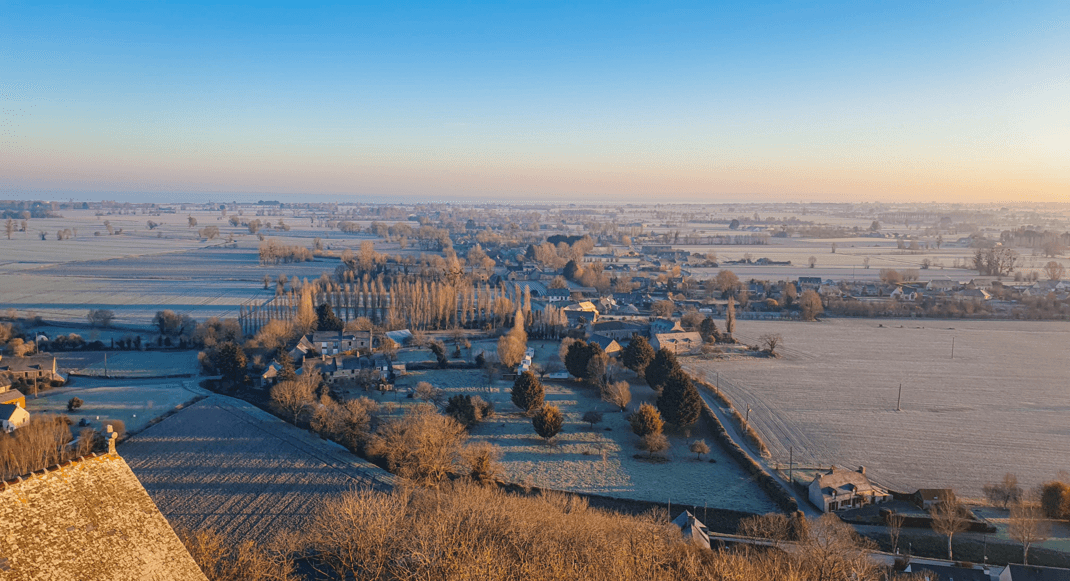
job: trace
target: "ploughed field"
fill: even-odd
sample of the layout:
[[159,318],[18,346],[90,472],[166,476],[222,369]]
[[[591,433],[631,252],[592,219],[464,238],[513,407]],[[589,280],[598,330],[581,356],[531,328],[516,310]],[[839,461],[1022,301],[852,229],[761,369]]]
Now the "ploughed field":
[[[716,361],[682,357],[683,367],[718,384],[742,414],[750,406],[750,421],[766,441],[776,461],[787,462],[792,447],[795,462],[806,466],[836,464],[852,468],[865,465],[871,478],[896,490],[909,491],[924,487],[951,487],[968,496],[980,496],[982,486],[1014,471],[1024,486],[1037,485],[1070,466],[1070,324],[1063,322],[1026,322],[1002,321],[831,319],[817,323],[740,321],[736,337],[751,344],[763,333],[783,335],[782,358]],[[900,381],[902,385],[901,412],[896,409]]]
[[309,519],[322,499],[352,489],[368,487],[385,490],[393,485],[393,476],[333,443],[316,437],[242,401],[219,395],[213,395],[155,424],[117,447],[168,521],[177,528],[213,528],[236,540],[266,541],[279,531],[299,529]]

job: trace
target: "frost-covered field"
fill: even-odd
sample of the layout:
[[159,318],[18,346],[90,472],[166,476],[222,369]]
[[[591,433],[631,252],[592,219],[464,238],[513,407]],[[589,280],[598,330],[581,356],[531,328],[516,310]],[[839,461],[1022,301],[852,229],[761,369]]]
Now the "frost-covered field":
[[[504,454],[502,462],[506,480],[546,488],[662,502],[676,502],[760,513],[775,511],[776,507],[708,435],[696,435],[692,438],[669,433],[671,448],[666,454],[670,462],[656,463],[636,458],[638,438],[632,433],[625,414],[601,400],[593,389],[571,380],[546,382],[546,402],[560,407],[566,419],[563,432],[556,437],[556,446],[549,446],[535,434],[530,418],[524,417],[510,400],[511,381],[495,380],[488,388],[482,372],[475,370],[412,372],[397,383],[402,390],[426,380],[444,391],[446,396],[467,392],[493,402],[498,414],[471,430],[472,439],[488,441],[501,447]],[[697,461],[688,450],[689,443],[697,437],[705,437],[716,463]],[[528,344],[536,348],[536,361],[545,363],[557,358],[557,342],[534,341]],[[632,387],[633,399],[629,409],[634,410],[642,401],[652,402],[655,393],[643,383]],[[580,419],[585,411],[602,411],[605,419],[593,429]],[[383,402],[395,401],[394,394],[377,397]],[[475,352],[487,347],[481,342],[472,345]],[[410,405],[414,400],[401,398],[402,405]]]
[[[741,411],[751,406],[750,420],[766,440],[776,459],[786,461],[793,446],[795,462],[867,467],[869,475],[898,490],[950,486],[970,496],[979,496],[983,484],[1000,478],[1005,471],[1015,472],[1024,485],[1033,486],[1066,469],[1070,453],[1070,324],[1002,321],[832,319],[818,323],[741,322],[736,336],[751,343],[762,333],[780,333],[784,338],[782,359],[716,362],[683,357],[683,366],[716,382]],[[895,410],[900,381],[902,385],[902,411]],[[952,338],[956,347],[951,359]]]
[[[128,431],[136,431],[144,427],[152,420],[197,397],[197,393],[186,387],[183,382],[172,380],[111,380],[91,378],[77,378],[69,386],[42,391],[36,399],[30,394],[27,398],[27,408],[30,413],[47,413],[66,414],[75,422],[85,419],[95,428],[100,429],[110,420],[122,420]],[[67,402],[74,396],[84,401],[81,408],[73,412],[67,412]]]
[[244,402],[214,394],[151,427],[120,445],[118,449],[172,526],[194,529],[210,526],[236,540],[266,541],[279,531],[301,528],[323,498],[348,490],[371,486],[381,490],[393,486],[393,477],[337,445],[314,436]]
[[[165,351],[127,352],[109,352],[105,363],[103,352],[91,354],[94,355],[81,362],[70,358],[68,371],[81,375],[105,377],[105,373],[110,377],[156,377],[189,374],[198,374],[199,365],[196,351]],[[64,363],[62,356],[59,364]]]

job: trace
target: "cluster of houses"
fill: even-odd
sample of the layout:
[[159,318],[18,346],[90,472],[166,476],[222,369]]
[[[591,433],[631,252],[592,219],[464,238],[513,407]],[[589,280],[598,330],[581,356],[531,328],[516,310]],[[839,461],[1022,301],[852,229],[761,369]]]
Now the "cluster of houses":
[[24,394],[14,386],[16,382],[31,385],[36,382],[46,383],[60,377],[57,371],[56,357],[46,356],[23,357],[4,359],[0,354],[0,428],[5,432],[10,433],[29,422],[30,415],[26,408],[26,399]]
[[[297,375],[303,374],[306,370],[317,369],[327,383],[333,385],[367,376],[377,377],[381,381],[388,381],[399,367],[404,370],[404,363],[395,364],[385,355],[372,353],[380,343],[371,331],[344,333],[340,331],[319,331],[302,336],[289,353]],[[258,378],[259,386],[266,388],[278,382],[283,365],[274,359]],[[388,332],[384,335],[401,345],[412,336],[408,330]]]

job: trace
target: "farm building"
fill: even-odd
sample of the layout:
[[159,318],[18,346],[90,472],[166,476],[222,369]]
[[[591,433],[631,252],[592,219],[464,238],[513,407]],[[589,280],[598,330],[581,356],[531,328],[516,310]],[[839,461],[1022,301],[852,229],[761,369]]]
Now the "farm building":
[[858,471],[843,470],[833,466],[831,471],[815,477],[809,486],[809,499],[817,507],[825,512],[858,507],[886,502],[893,499],[889,491],[872,483],[865,474],[865,468],[861,467]]
[[685,510],[672,521],[673,524],[680,528],[684,539],[707,549],[711,548],[707,527],[693,515],[688,511]]
[[167,579],[179,581],[207,581],[204,575],[124,460],[112,451],[104,455],[92,455],[43,470],[6,483],[0,481],[0,521],[5,525],[5,535],[0,536],[0,568],[6,580],[69,579],[95,580],[116,579]]
[[0,386],[0,404],[14,404],[24,408],[26,407],[26,400],[25,395],[16,389],[10,389],[10,386]]
[[303,368],[315,367],[322,373],[325,380],[330,383],[336,383],[340,381],[357,378],[362,372],[376,371],[381,379],[387,379],[392,371],[392,365],[386,357],[381,356],[369,357],[347,356],[325,356],[320,359],[308,359]]
[[620,344],[614,339],[598,334],[594,334],[589,337],[589,342],[592,343],[598,344],[606,354],[612,356],[619,353],[622,349]]
[[37,356],[9,358],[5,359],[0,355],[0,373],[9,377],[14,380],[31,380],[36,379],[44,381],[49,381],[58,378],[56,357],[50,356]]
[[336,355],[340,353],[356,350],[370,350],[372,346],[372,331],[366,331],[353,334],[344,334],[339,331],[318,331],[303,337],[298,344],[303,344],[309,349],[324,355]]
[[913,498],[914,504],[925,510],[931,509],[933,505],[948,501],[954,502],[956,497],[953,489],[920,489],[915,492]]
[[924,563],[909,563],[904,571],[906,573],[918,573],[926,581],[941,581],[945,580],[966,581],[992,581],[993,577],[990,571],[984,569],[960,566]]
[[1021,565],[1012,563],[1008,565],[998,577],[999,581],[1070,581],[1070,569],[1025,565]]
[[589,322],[597,321],[599,311],[591,301],[583,301],[563,307],[563,310],[570,324],[574,324],[582,318]]
[[653,338],[657,334],[675,333],[684,331],[678,320],[660,318],[652,322],[649,327],[650,337]]
[[605,321],[594,323],[591,327],[591,333],[610,338],[618,341],[625,340],[630,340],[633,335],[637,334],[641,334],[645,335],[647,331],[647,326],[643,324],[639,323],[624,321]]
[[665,348],[671,351],[675,354],[683,354],[690,353],[700,348],[703,343],[700,333],[696,332],[678,332],[674,333],[669,333],[655,334],[653,338],[650,342],[651,347],[656,351]]
[[21,406],[11,403],[0,404],[0,429],[9,433],[26,424],[29,420],[29,413]]

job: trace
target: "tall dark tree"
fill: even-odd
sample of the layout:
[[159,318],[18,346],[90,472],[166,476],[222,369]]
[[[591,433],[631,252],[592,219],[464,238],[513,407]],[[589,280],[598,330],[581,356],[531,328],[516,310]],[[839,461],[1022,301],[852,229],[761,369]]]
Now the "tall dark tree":
[[246,372],[247,358],[242,348],[236,344],[231,342],[221,344],[216,351],[215,358],[215,366],[225,380],[234,383],[240,383],[244,381]]
[[279,350],[276,360],[280,364],[280,369],[277,374],[277,378],[278,382],[289,381],[296,381],[297,377],[294,362],[288,351],[287,352],[284,348]]
[[439,368],[444,369],[448,366],[448,358],[446,352],[445,345],[440,341],[431,341],[429,348],[436,357]]
[[720,333],[714,320],[710,316],[706,316],[699,325],[699,332],[704,341],[711,342],[715,342],[720,338]]
[[588,364],[590,360],[591,352],[588,343],[582,340],[577,340],[569,346],[565,359],[565,366],[567,371],[576,378],[582,379],[586,379]]
[[538,435],[548,441],[560,432],[563,426],[563,415],[557,406],[548,405],[541,408],[532,418],[533,427]]
[[323,303],[316,308],[317,328],[320,331],[341,331],[344,327],[343,321],[335,315],[331,306],[327,303]]
[[653,389],[660,392],[673,371],[681,369],[674,353],[666,348],[662,348],[656,354],[653,360],[646,368],[645,376],[648,383]]
[[541,383],[535,375],[529,371],[525,371],[515,380],[511,395],[512,402],[527,413],[542,406],[544,399],[544,389]]
[[671,372],[664,384],[662,392],[657,401],[657,406],[664,419],[680,428],[686,429],[695,424],[700,416],[702,404],[701,397],[693,383],[682,369],[678,368]]
[[582,270],[575,260],[570,260],[565,266],[562,273],[565,278],[570,280],[574,280],[578,277]]
[[627,368],[633,371],[641,377],[643,377],[647,367],[653,360],[655,356],[655,352],[645,337],[637,335],[633,337],[621,354],[622,362]]

